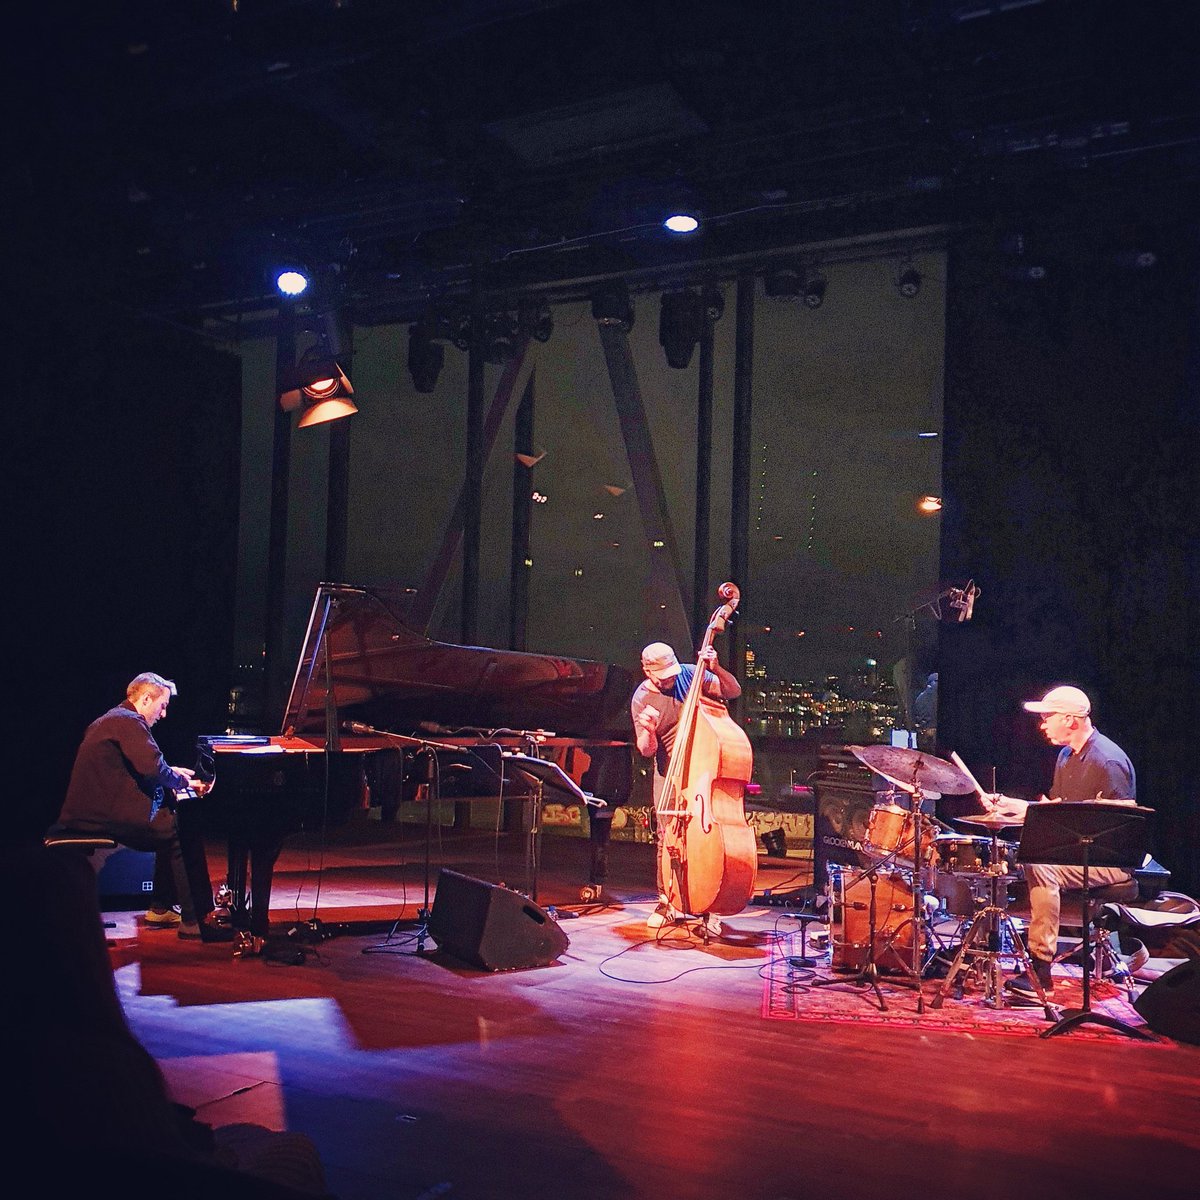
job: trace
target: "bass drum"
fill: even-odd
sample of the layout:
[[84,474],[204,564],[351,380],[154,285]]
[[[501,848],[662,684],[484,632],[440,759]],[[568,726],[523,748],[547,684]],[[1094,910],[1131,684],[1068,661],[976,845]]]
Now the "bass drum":
[[[866,966],[869,958],[872,879],[866,874],[830,863],[828,870],[832,964],[833,970],[858,971]],[[913,964],[914,932],[913,913],[914,893],[909,878],[900,872],[879,871],[875,877],[875,964],[878,971],[895,973],[910,970]],[[926,947],[924,923],[920,922],[917,931],[922,957]]]

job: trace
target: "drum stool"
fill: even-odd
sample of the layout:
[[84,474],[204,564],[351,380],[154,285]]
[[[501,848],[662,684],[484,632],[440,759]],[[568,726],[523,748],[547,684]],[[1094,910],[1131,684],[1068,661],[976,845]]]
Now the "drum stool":
[[[1080,890],[1064,889],[1061,895],[1060,928],[1078,929],[1082,938],[1089,927],[1094,931],[1090,939],[1095,957],[1092,971],[1095,981],[1120,981],[1127,990],[1132,990],[1132,979],[1106,931],[1098,927],[1097,922],[1104,907],[1110,903],[1129,903],[1139,897],[1139,885],[1135,879],[1124,882],[1090,888],[1086,914],[1083,909],[1083,894]],[[1081,946],[1055,956],[1055,962],[1071,960],[1082,953]]]

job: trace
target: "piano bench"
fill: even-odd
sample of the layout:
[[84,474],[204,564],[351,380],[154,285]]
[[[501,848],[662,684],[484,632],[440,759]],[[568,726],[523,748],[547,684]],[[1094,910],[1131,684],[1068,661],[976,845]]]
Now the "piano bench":
[[71,851],[93,860],[93,864],[98,871],[104,860],[119,847],[118,841],[105,835],[62,828],[55,828],[44,834],[43,844],[48,848]]

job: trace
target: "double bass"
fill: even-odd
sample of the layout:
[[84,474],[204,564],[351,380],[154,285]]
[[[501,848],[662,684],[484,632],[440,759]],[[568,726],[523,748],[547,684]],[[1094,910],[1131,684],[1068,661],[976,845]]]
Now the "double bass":
[[729,715],[724,704],[704,695],[705,657],[715,635],[724,630],[741,598],[735,583],[723,583],[717,593],[723,602],[711,616],[698,655],[697,665],[680,713],[666,775],[655,809],[659,835],[659,876],[668,901],[676,910],[693,915],[730,915],[743,911],[753,894],[757,865],[756,839],[744,813],[743,795],[751,775],[753,756],[748,737]]

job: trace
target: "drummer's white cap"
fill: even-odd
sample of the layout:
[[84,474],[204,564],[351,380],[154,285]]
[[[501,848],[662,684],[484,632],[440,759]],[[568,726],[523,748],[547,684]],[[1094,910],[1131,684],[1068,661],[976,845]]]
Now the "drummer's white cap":
[[1090,699],[1081,689],[1068,685],[1060,685],[1051,689],[1039,700],[1025,702],[1023,706],[1026,711],[1040,714],[1053,713],[1080,717],[1089,716],[1091,709]]
[[670,646],[662,642],[654,642],[649,644],[642,650],[641,661],[643,669],[653,680],[667,680],[679,674],[681,668],[674,651]]

